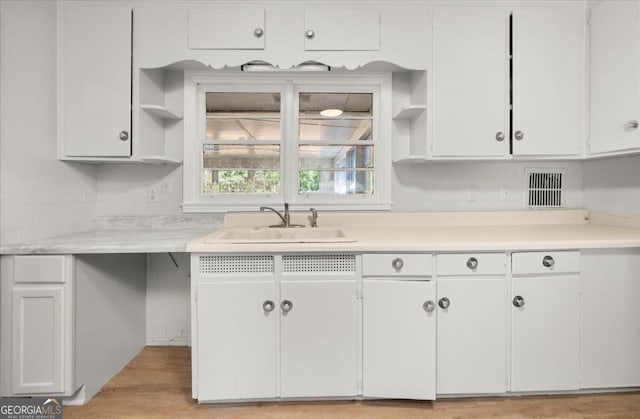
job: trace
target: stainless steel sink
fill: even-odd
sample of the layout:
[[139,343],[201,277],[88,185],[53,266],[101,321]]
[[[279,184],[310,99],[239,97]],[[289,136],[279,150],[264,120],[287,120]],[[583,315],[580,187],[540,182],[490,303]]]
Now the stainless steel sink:
[[273,228],[260,227],[256,228],[243,228],[225,229],[217,232],[205,238],[204,242],[208,244],[223,243],[321,243],[352,242],[357,241],[348,237],[342,229],[330,227],[308,228]]

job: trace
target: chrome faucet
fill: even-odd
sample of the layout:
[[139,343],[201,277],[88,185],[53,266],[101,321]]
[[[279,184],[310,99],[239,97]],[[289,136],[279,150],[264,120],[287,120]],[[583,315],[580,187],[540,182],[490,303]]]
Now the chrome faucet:
[[270,227],[289,227],[290,225],[290,221],[289,204],[285,202],[284,207],[284,215],[279,211],[271,207],[266,206],[262,206],[259,208],[261,212],[264,212],[265,210],[269,210],[275,213],[282,220],[282,224],[278,225],[274,225]]

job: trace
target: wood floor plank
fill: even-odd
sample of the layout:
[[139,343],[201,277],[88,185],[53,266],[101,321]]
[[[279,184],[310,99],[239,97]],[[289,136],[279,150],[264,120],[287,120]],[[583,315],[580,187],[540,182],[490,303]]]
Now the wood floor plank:
[[442,399],[432,402],[388,400],[365,401],[252,403],[199,405],[191,397],[191,372],[190,349],[185,347],[146,347],[85,406],[64,406],[64,418],[181,418],[305,418],[317,419],[332,418],[408,418],[441,418],[445,419],[464,418],[497,418],[504,419],[537,418],[613,418],[622,419],[640,418],[640,392],[557,396],[498,397],[479,398]]

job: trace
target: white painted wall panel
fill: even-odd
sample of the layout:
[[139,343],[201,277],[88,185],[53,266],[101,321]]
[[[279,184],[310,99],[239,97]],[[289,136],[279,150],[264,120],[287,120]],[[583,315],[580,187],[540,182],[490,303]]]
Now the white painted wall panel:
[[56,81],[56,1],[6,1],[0,2],[0,244],[37,239],[49,236],[90,229],[95,215],[97,170],[94,166],[69,164],[58,161],[56,155]]
[[584,189],[584,204],[586,208],[596,211],[601,211],[619,214],[640,214],[640,156],[624,157],[595,160],[584,163],[583,175]]

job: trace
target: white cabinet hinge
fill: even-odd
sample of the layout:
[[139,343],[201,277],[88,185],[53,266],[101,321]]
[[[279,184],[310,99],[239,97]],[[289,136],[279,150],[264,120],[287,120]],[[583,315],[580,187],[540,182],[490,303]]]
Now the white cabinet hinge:
[[363,288],[360,284],[356,289],[356,298],[358,299],[362,299],[363,297]]
[[358,395],[362,395],[363,393],[363,380],[361,379],[360,378],[357,382],[357,387]]

